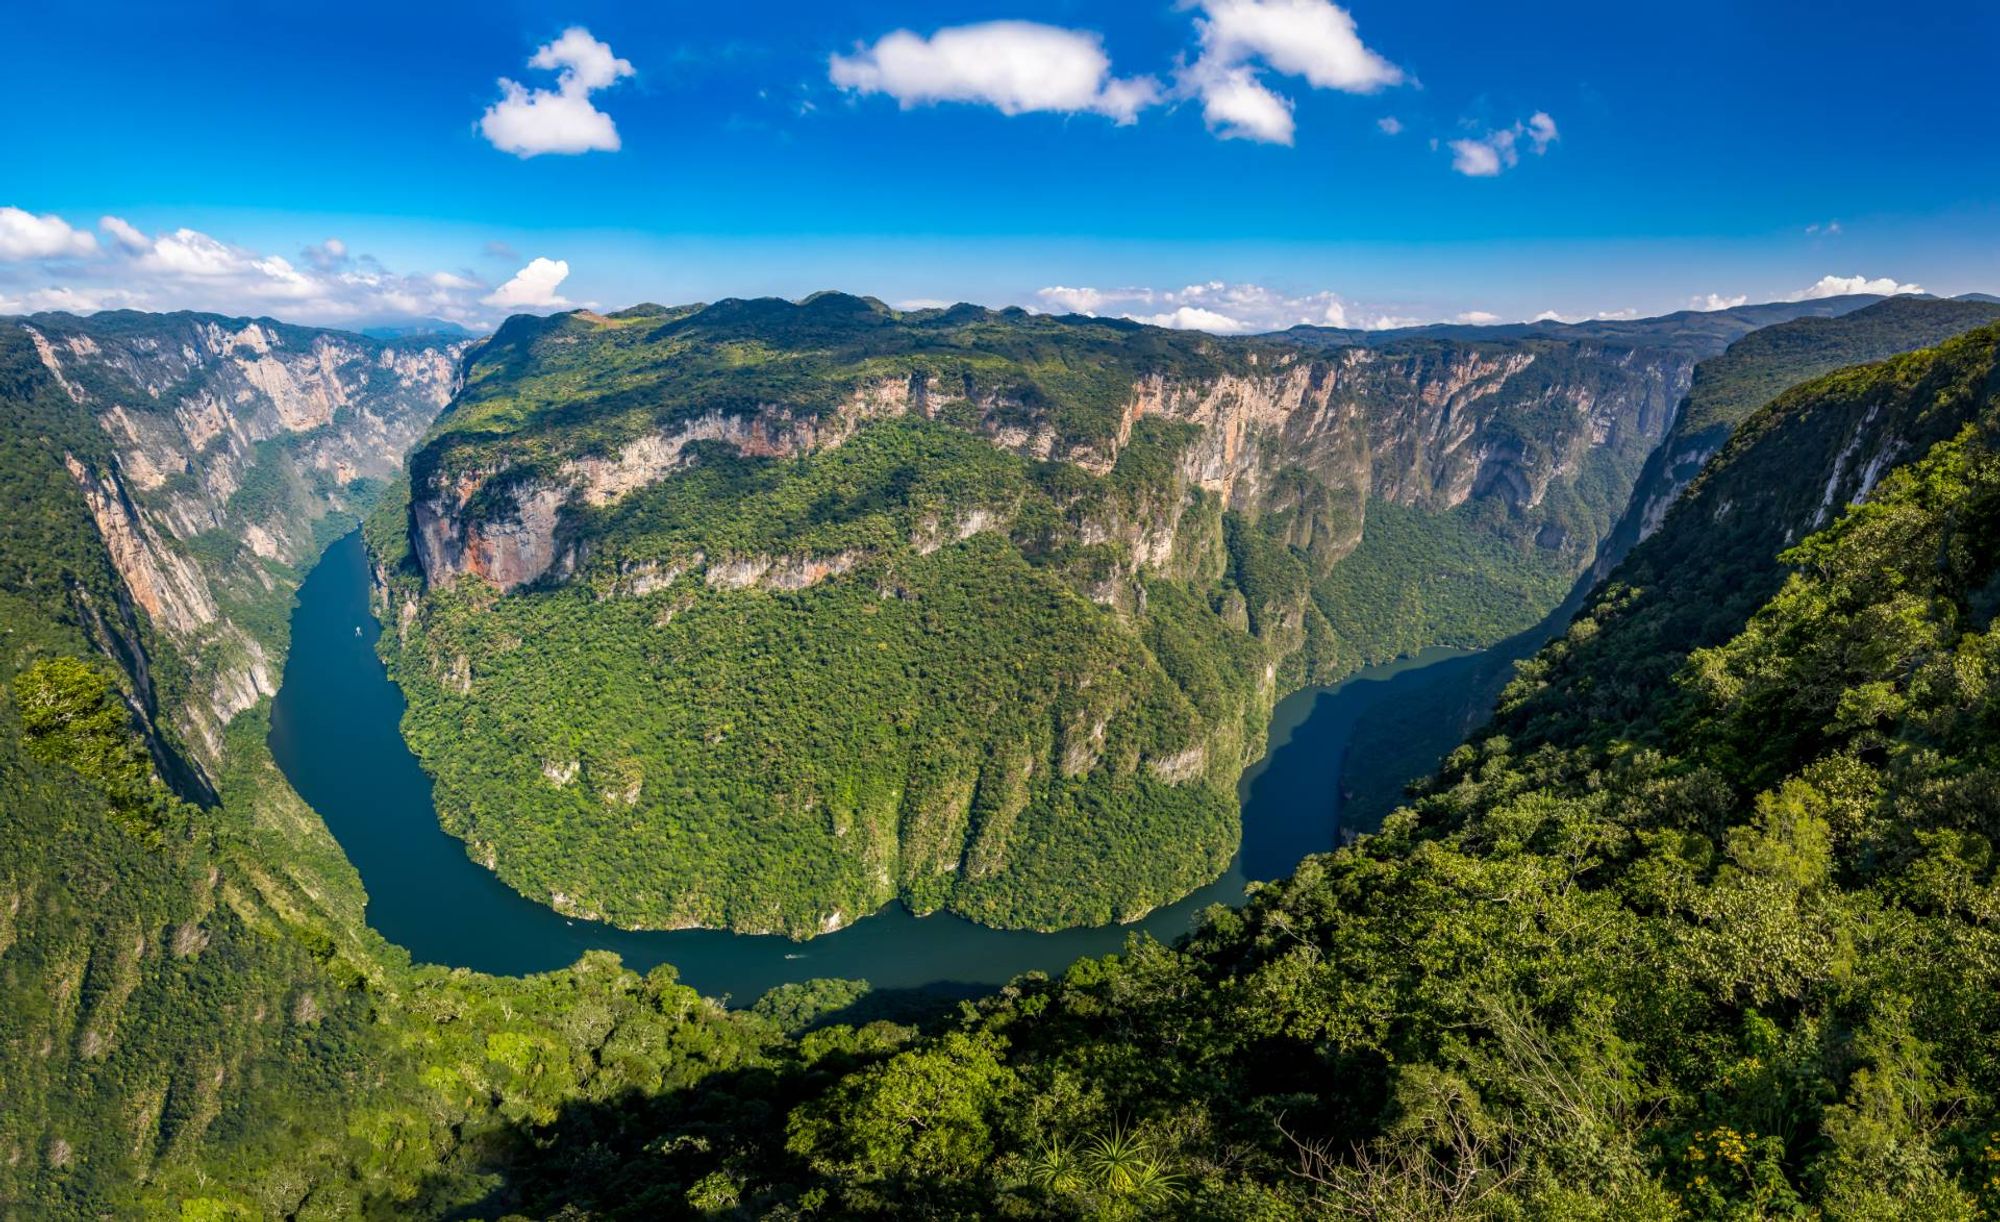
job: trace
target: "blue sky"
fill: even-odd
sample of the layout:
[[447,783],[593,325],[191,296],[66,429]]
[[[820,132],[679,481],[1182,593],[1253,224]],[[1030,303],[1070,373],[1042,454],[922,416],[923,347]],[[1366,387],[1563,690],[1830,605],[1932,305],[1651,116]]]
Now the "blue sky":
[[124,304],[216,308],[330,322],[414,311],[488,322],[514,309],[848,289],[898,303],[954,300],[1093,309],[1231,331],[1309,319],[1367,325],[1412,320],[1671,311],[1696,301],[1765,300],[1862,281],[1948,293],[2000,289],[2000,159],[1992,132],[1991,57],[2000,44],[2000,6],[1975,0],[1915,4],[1689,1],[1673,6],[1296,0],[986,0],[701,4],[271,4],[16,6],[0,101],[0,310]]

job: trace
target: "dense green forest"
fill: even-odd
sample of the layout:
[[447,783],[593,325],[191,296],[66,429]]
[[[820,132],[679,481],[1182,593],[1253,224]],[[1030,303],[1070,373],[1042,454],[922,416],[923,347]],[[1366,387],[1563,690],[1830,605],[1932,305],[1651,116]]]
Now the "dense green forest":
[[[1975,1218],[1996,1206],[2000,949],[1994,938],[1995,586],[2000,565],[2000,395],[1992,377],[2000,330],[1987,329],[1942,350],[1833,378],[1785,397],[1745,429],[1790,460],[1775,500],[1818,496],[1826,474],[1809,463],[1817,417],[1852,397],[1908,405],[1944,439],[1920,448],[1859,507],[1763,564],[1775,575],[1712,644],[1663,658],[1671,681],[1616,723],[1533,721],[1518,739],[1519,710],[1573,699],[1619,667],[1598,645],[1635,631],[1646,596],[1609,594],[1525,675],[1502,722],[1463,747],[1377,835],[1308,864],[1171,949],[1148,943],[1049,980],[1030,979],[968,1009],[957,1024],[829,1085],[747,1149],[764,1175],[729,1187],[751,1213],[805,1201],[847,1216],[1286,1216],[1305,1212],[1364,1217]],[[643,1186],[683,1176],[665,1140],[657,1161],[630,1146],[618,1176],[579,1185],[560,1160],[544,1171],[544,1210],[563,1202],[614,1218]],[[1733,553],[1726,537],[1705,560],[1727,570]]]
[[[1276,669],[1294,687],[1305,677],[1295,638],[1252,632],[1214,501],[1198,496],[1182,520],[1184,576],[1142,579],[1144,611],[1124,618],[1078,592],[1130,566],[1117,543],[1026,549],[989,530],[928,549],[906,543],[921,525],[987,511],[1032,536],[1036,519],[1139,517],[1154,490],[1119,478],[1078,489],[1068,467],[1030,464],[949,426],[920,422],[874,426],[841,447],[790,463],[714,455],[693,472],[623,501],[584,574],[559,586],[502,598],[476,582],[432,592],[393,669],[412,701],[405,736],[430,771],[445,820],[526,894],[624,925],[713,925],[807,935],[856,919],[899,896],[919,913],[943,906],[993,924],[1050,928],[1133,919],[1202,885],[1224,870],[1237,845],[1235,778],[1260,748]],[[691,557],[810,556],[851,571],[801,590],[719,590]],[[1123,462],[1170,461],[1176,430],[1147,430]],[[631,557],[667,557],[668,577],[636,597]]]
[[1235,779],[1261,752],[1268,709],[1285,692],[1438,645],[1480,647],[1530,626],[1555,606],[1616,518],[1670,407],[1681,356],[1599,343],[1413,340],[1329,360],[1273,344],[970,307],[900,313],[868,299],[825,293],[798,303],[763,300],[512,320],[467,364],[465,387],[412,459],[408,509],[389,499],[367,533],[400,621],[385,650],[410,703],[405,734],[433,778],[443,823],[508,884],[563,911],[637,927],[707,926],[812,937],[898,900],[920,913],[944,908],[995,926],[1040,928],[1134,919],[1218,876],[1236,851]]
[[[1785,389],[1842,368],[1930,346],[2000,317],[2000,306],[1973,300],[1895,297],[1834,317],[1810,316],[1757,329],[1696,367],[1689,393],[1667,437],[1649,459],[1625,515],[1602,545],[1593,573],[1607,572],[1639,542],[1639,529],[1651,499],[1661,495],[1672,479],[1690,480],[1707,454],[1719,448],[1738,424]],[[1404,686],[1395,705],[1381,708],[1357,730],[1343,773],[1343,819],[1351,828],[1370,829],[1400,803],[1408,778],[1428,774],[1463,737],[1486,719],[1518,663],[1564,632],[1596,581],[1588,576],[1574,587],[1562,608],[1537,625],[1486,650],[1478,659],[1456,664]],[[1779,528],[1751,547],[1751,556],[1764,562],[1786,539]],[[1644,560],[1650,572],[1636,582],[1657,586],[1660,573],[1676,570],[1679,564]],[[1762,467],[1765,479],[1787,474],[1781,461]],[[1670,469],[1692,458],[1697,466],[1680,475]],[[1702,535],[1706,528],[1680,524],[1673,529]],[[1810,523],[1795,525],[1793,538]]]
[[[2000,327],[1794,389],[1752,417],[1668,521],[1509,692],[1499,720],[1460,749],[1375,836],[1309,862],[1171,948],[1148,941],[949,1010],[894,1006],[850,982],[787,987],[735,1013],[697,997],[664,968],[642,978],[597,955],[566,971],[516,981],[416,966],[365,928],[354,872],[268,761],[260,712],[236,720],[214,802],[182,793],[131,669],[171,671],[173,646],[148,632],[106,640],[118,579],[59,464],[84,423],[35,363],[15,363],[8,408],[43,423],[5,451],[9,496],[47,542],[7,559],[0,744],[9,834],[0,840],[0,1199],[42,1216],[1057,1217],[1981,1217],[2000,1204],[1994,869],[1995,612],[2000,609]],[[1241,593],[1273,580],[1218,514],[1224,577]],[[790,480],[800,473],[718,468],[713,478]],[[1171,657],[1169,608],[1147,649]],[[1176,692],[1220,680],[1191,670],[1168,680]]]

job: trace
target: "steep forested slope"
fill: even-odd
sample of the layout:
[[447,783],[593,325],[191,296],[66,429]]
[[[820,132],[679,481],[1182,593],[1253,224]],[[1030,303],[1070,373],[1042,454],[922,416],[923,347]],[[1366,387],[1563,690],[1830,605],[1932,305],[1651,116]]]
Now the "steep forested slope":
[[1785,571],[1772,557],[1832,520],[1847,504],[1865,497],[1888,470],[1921,454],[1974,419],[1993,392],[1996,327],[1987,326],[1933,348],[1820,378],[1789,390],[1746,419],[1669,513],[1658,531],[1616,568],[1571,630],[1572,644],[1558,644],[1527,670],[1506,704],[1500,725],[1515,738],[1536,739],[1552,733],[1628,736],[1636,719],[1657,717],[1657,702],[1690,652],[1728,640],[1781,584]]
[[[492,1192],[519,1123],[549,1118],[567,1101],[682,1088],[715,1071],[768,1058],[778,1031],[752,1015],[730,1017],[660,971],[643,981],[599,956],[547,977],[515,982],[416,967],[364,926],[361,885],[318,817],[290,793],[263,748],[265,703],[236,711],[210,751],[177,733],[216,715],[204,642],[241,639],[280,654],[290,566],[177,537],[171,507],[213,504],[202,490],[233,479],[228,436],[188,450],[129,439],[118,416],[167,429],[241,365],[200,341],[200,329],[366,350],[356,337],[202,318],[117,316],[0,326],[0,881],[0,1212],[23,1217],[350,1217],[365,1213],[439,1212]],[[293,481],[315,451],[336,459],[380,422],[413,435],[443,401],[389,378],[293,441],[266,467]],[[354,477],[256,507],[219,495],[231,532],[294,540],[308,557],[314,522],[366,491],[356,484],[382,455],[357,455]],[[184,490],[134,488],[133,459],[163,461],[178,449],[187,463]],[[238,430],[254,430],[275,400],[237,385],[223,397]],[[181,374],[148,380],[142,364],[93,364],[105,352],[164,356]],[[184,613],[246,572],[263,575],[196,623]],[[188,580],[144,587],[169,565]],[[117,501],[92,503],[89,490],[116,486]]]
[[[1994,615],[2000,608],[2000,328],[1791,391],[1753,419],[1628,570],[1656,555],[1761,588],[1739,617],[1715,605],[1708,579],[1606,596],[1524,682],[1511,720],[1462,749],[1376,837],[1320,859],[1210,921],[1178,950],[1139,943],[1123,959],[1081,963],[1056,981],[1029,979],[967,1012],[958,1028],[844,1078],[792,1111],[784,1131],[745,1143],[738,1194],[757,1209],[806,1198],[852,1215],[1273,1216],[1309,1212],[1370,1217],[1973,1218],[1998,1206],[2000,945],[1993,837],[2000,832],[2000,697]],[[545,1208],[567,1201],[618,1217],[621,1199],[672,1169],[632,1147],[616,1178],[549,1183]],[[1594,719],[1550,714],[1561,698],[1595,709],[1628,663],[1616,641],[1669,650],[1663,680]],[[1664,613],[1692,616],[1714,643],[1660,635]],[[1852,465],[1876,453],[1904,457],[1857,482]],[[1780,556],[1786,534],[1826,523]]]
[[438,784],[441,816],[499,876],[540,902],[625,924],[818,933],[899,898],[920,912],[945,907],[993,924],[1040,927],[1130,919],[1213,878],[1236,849],[1235,778],[1260,749],[1267,709],[1286,690],[1437,643],[1478,645],[1533,622],[1555,604],[1613,522],[1692,365],[1684,354],[1596,341],[1410,341],[1327,353],[1108,322],[960,308],[901,314],[864,299],[826,294],[802,302],[758,301],[513,320],[470,362],[465,389],[414,458],[407,530],[385,518],[372,533],[399,629],[391,661],[412,702],[407,735]]
[[[1589,589],[1657,527],[1674,501],[1744,419],[1787,388],[1838,369],[1930,346],[2000,317],[1992,303],[1899,296],[1836,317],[1810,316],[1756,330],[1696,367],[1692,386],[1668,435],[1648,460],[1623,516],[1601,546],[1590,576],[1579,582],[1571,597],[1579,605]],[[1345,808],[1351,828],[1370,829],[1400,801],[1405,780],[1429,772],[1460,739],[1489,716],[1501,691],[1513,676],[1515,666],[1569,626],[1567,611],[1485,653],[1479,660],[1439,673],[1436,682],[1421,683],[1356,731],[1342,779],[1352,798]]]
[[1647,462],[1625,515],[1604,546],[1595,566],[1601,577],[1637,544],[1659,527],[1667,511],[1736,428],[1757,409],[1789,387],[1834,370],[1933,345],[2000,317],[2000,307],[1976,300],[1902,296],[1834,317],[1809,316],[1752,332],[1697,367],[1687,398],[1680,406],[1672,430]]
[[[25,334],[0,345],[8,516],[0,558],[0,763],[6,832],[0,850],[0,1198],[37,1216],[724,1216],[1360,1216],[1973,1217],[1994,1207],[1996,985],[1994,612],[2000,609],[2000,327],[1789,392],[1755,417],[1624,572],[1648,582],[1609,592],[1524,677],[1502,722],[1464,748],[1377,837],[1309,863],[1172,949],[1141,942],[1127,955],[1016,983],[939,1028],[826,1025],[856,990],[821,983],[728,1014],[657,972],[643,980],[594,955],[568,971],[520,981],[416,967],[365,929],[354,874],[263,753],[260,705],[235,716],[208,786],[172,774],[171,704],[150,711],[140,675],[178,673],[180,641],[137,602],[65,455],[104,463],[105,423],[67,390]],[[718,459],[700,478],[765,478],[780,517],[794,472],[741,471]]]

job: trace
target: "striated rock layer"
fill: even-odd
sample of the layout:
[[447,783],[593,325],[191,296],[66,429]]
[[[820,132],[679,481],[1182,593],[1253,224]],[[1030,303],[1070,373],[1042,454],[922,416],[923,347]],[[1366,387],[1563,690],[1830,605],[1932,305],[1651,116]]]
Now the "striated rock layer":
[[454,394],[466,342],[417,339],[383,342],[343,332],[208,315],[114,312],[82,318],[56,313],[0,322],[27,335],[43,368],[70,401],[95,419],[105,444],[62,456],[134,604],[190,664],[175,729],[199,767],[212,768],[220,759],[224,726],[236,715],[274,692],[282,640],[262,639],[226,609],[274,593],[317,555],[321,541],[314,524],[331,512],[353,511],[400,473],[401,459]]

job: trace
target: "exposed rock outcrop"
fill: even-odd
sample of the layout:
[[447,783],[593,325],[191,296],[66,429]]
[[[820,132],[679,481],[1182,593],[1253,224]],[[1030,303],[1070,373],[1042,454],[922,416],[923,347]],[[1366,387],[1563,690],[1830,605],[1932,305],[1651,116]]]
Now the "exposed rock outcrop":
[[[628,441],[611,452],[565,458],[548,474],[516,482],[512,468],[436,470],[429,485],[414,489],[412,543],[427,581],[442,585],[472,573],[507,591],[576,569],[581,558],[562,543],[565,515],[584,507],[602,509],[683,469],[696,442],[722,443],[745,457],[793,458],[837,446],[868,421],[913,414],[966,420],[995,445],[1034,460],[1062,459],[1102,476],[1112,470],[1139,420],[1151,417],[1195,425],[1199,431],[1181,455],[1180,478],[1247,515],[1289,514],[1294,542],[1328,567],[1358,544],[1370,497],[1440,512],[1489,497],[1516,514],[1540,506],[1555,483],[1575,478],[1592,451],[1614,451],[1634,469],[1663,433],[1691,373],[1692,359],[1676,353],[1545,344],[1511,348],[1468,344],[1415,354],[1357,348],[1325,354],[1267,353],[1256,372],[1193,380],[1146,376],[1132,384],[1112,438],[1064,448],[1053,426],[1020,423],[1020,406],[999,396],[975,397],[947,378],[923,373],[870,380],[824,413],[772,406],[734,414],[712,409]],[[1144,569],[1159,569],[1173,554],[1182,497],[1174,496],[1144,524],[1121,523]],[[912,543],[922,551],[999,526],[1005,511],[975,506],[959,522],[922,531]],[[1581,563],[1594,540],[1546,537]],[[1079,523],[1086,544],[1118,533],[1105,523]],[[750,584],[723,572],[715,584]]]
[[21,327],[61,392],[97,420],[109,450],[62,455],[132,602],[193,667],[176,726],[200,766],[219,761],[224,728],[233,717],[276,691],[274,646],[228,618],[225,605],[283,595],[288,567],[304,565],[316,554],[315,519],[351,505],[362,480],[386,481],[399,473],[402,456],[455,394],[465,342],[378,341],[347,333],[196,314],[139,315],[121,312],[84,319],[55,314],[0,324]]

